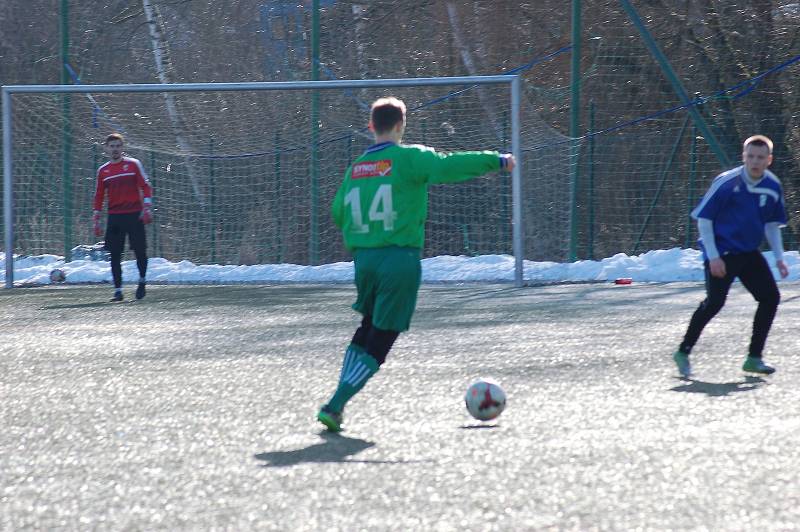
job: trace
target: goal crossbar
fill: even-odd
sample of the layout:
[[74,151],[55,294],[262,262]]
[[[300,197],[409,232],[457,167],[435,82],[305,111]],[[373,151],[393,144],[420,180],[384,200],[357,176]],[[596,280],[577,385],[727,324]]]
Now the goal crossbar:
[[460,85],[513,84],[515,79],[519,79],[519,75],[495,75],[493,76],[464,76],[429,78],[411,78],[360,80],[335,80],[313,81],[279,82],[185,83],[161,84],[110,84],[88,85],[2,85],[3,92],[16,93],[62,93],[167,92],[234,91],[309,90],[367,88],[451,85]]

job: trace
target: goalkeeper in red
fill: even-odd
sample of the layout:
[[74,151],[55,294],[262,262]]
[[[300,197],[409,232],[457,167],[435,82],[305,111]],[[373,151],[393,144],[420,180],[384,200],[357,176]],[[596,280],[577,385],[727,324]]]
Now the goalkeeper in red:
[[375,144],[368,148],[348,169],[332,205],[334,222],[342,230],[345,246],[353,253],[357,298],[352,308],[362,314],[362,320],[345,352],[338,385],[333,395],[318,413],[317,419],[330,430],[336,432],[342,430],[343,411],[346,404],[379,369],[399,334],[409,329],[421,279],[421,257],[427,213],[428,185],[459,182],[502,169],[511,171],[515,163],[514,156],[491,151],[440,153],[426,146],[400,144],[406,124],[406,108],[403,102],[395,98],[381,98],[372,104],[369,126],[375,137]]
[[100,236],[104,234],[100,221],[100,216],[106,194],[108,195],[108,217],[105,232],[105,249],[109,251],[112,275],[115,291],[111,301],[123,301],[121,261],[127,235],[130,247],[134,252],[139,273],[138,285],[135,293],[136,299],[142,299],[145,295],[145,282],[148,260],[146,252],[146,241],[144,225],[152,222],[152,189],[146,173],[140,161],[134,158],[125,156],[123,152],[124,138],[119,133],[111,133],[105,140],[104,144],[109,160],[97,170],[97,183],[93,206],[93,222],[95,235]]

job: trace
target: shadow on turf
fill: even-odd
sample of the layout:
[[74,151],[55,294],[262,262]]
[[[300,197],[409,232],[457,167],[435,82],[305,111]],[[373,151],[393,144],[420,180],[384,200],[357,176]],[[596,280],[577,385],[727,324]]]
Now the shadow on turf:
[[713,397],[727,396],[733,393],[751,391],[757,389],[763,384],[767,382],[760,377],[750,376],[746,376],[742,381],[719,383],[706,382],[688,378],[680,378],[688,383],[671,388],[671,391],[690,393],[701,393]]
[[463,425],[458,427],[465,430],[484,429],[491,429],[496,428],[500,426],[499,424],[490,424],[480,423],[482,424],[477,424]]
[[420,460],[356,460],[348,458],[376,445],[374,442],[364,440],[322,430],[319,435],[324,441],[304,448],[288,451],[275,451],[256,454],[254,457],[265,462],[261,467],[285,467],[297,465],[303,463],[361,463],[384,464],[399,464],[415,462]]
[[107,300],[103,301],[90,302],[86,303],[69,304],[49,305],[41,307],[41,310],[75,309],[97,307],[114,306],[136,301],[132,299],[128,301],[124,300],[121,302],[111,302]]
[[310,462],[346,462],[347,458],[374,446],[374,442],[344,436],[323,430],[320,435],[324,441],[304,448],[288,451],[277,451],[255,454],[256,459],[265,461],[264,467],[285,467]]

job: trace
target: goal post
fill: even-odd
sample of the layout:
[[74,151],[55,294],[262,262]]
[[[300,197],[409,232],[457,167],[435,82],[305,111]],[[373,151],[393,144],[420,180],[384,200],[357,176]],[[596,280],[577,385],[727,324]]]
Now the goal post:
[[5,265],[5,288],[13,288],[13,262],[14,248],[13,211],[13,166],[11,120],[11,92],[4,86],[1,93],[2,111],[2,143],[3,165],[3,208]]
[[[522,286],[524,243],[522,191],[521,81],[518,75],[286,82],[82,85],[11,85],[2,87],[3,213],[6,288],[14,287],[14,255],[59,254],[65,241],[57,233],[71,231],[77,243],[89,237],[87,213],[74,216],[75,228],[58,219],[59,195],[68,194],[89,213],[95,168],[104,161],[100,146],[106,134],[116,130],[126,136],[126,152],[140,160],[149,173],[155,189],[156,223],[148,228],[150,256],[204,263],[251,264],[309,261],[299,240],[323,239],[322,262],[340,261],[344,253],[338,233],[316,213],[304,218],[301,211],[309,208],[305,196],[332,197],[348,164],[372,141],[365,127],[369,115],[364,103],[391,93],[407,101],[410,122],[403,141],[428,145],[443,151],[494,149],[514,153],[518,163],[509,179],[476,179],[457,186],[431,187],[425,256],[453,254],[511,254],[514,258],[514,283]],[[70,122],[72,174],[83,178],[70,181],[76,189],[61,191],[58,160],[63,131],[57,102],[72,97]],[[308,117],[311,92],[324,96],[316,125]],[[310,191],[306,178],[314,165],[326,175],[318,190]],[[166,94],[177,100],[178,116],[163,111]],[[315,139],[317,149],[309,149],[309,139]]]

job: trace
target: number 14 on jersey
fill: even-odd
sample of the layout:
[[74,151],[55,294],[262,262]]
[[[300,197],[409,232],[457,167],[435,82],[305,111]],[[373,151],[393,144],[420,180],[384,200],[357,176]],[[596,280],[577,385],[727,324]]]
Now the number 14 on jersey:
[[[371,201],[367,215],[367,222],[381,222],[383,227],[383,231],[393,231],[397,214],[393,209],[392,188],[392,184],[382,184],[377,189]],[[344,199],[345,206],[349,205],[352,222],[352,231],[356,233],[369,233],[370,226],[364,220],[361,205],[361,187],[354,187],[347,194]]]

